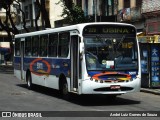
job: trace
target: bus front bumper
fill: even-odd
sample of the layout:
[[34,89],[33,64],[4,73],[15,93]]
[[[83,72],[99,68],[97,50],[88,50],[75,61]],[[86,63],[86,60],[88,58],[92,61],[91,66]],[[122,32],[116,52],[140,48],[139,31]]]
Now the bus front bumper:
[[94,81],[88,80],[90,79],[82,81],[81,94],[118,94],[116,95],[123,94],[133,92],[139,92],[140,90],[140,79],[136,78],[138,79],[136,79],[132,81],[120,83],[99,83]]

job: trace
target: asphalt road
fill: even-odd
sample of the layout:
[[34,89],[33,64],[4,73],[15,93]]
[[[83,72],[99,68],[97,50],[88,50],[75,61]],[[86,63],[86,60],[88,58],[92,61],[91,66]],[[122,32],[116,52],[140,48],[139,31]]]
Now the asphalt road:
[[[104,111],[113,111],[118,112],[129,111],[133,112],[142,111],[160,111],[160,96],[148,93],[145,93],[141,92],[122,95],[117,97],[118,98],[114,101],[109,101],[106,97],[102,96],[85,96],[81,97],[73,95],[73,99],[69,101],[63,100],[56,90],[46,88],[38,86],[37,86],[32,90],[28,90],[26,85],[27,84],[19,80],[14,76],[12,71],[7,72],[5,71],[0,71],[0,111],[53,111],[99,111],[97,112]],[[57,116],[63,118],[61,119],[65,119],[66,118],[62,116]],[[130,119],[126,116],[123,120],[126,119]],[[93,113],[95,117],[97,113]],[[119,117],[115,118],[121,119],[123,118]],[[79,118],[75,119],[81,120],[83,120]],[[153,118],[157,120],[157,117]],[[79,116],[77,115],[77,117],[81,117]],[[143,119],[142,117],[139,119]],[[85,118],[84,116],[83,119]],[[97,118],[92,118],[95,119]]]

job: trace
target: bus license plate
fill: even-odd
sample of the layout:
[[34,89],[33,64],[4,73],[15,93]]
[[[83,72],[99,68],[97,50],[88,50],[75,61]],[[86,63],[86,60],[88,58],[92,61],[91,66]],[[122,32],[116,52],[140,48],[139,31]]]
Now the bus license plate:
[[112,89],[120,89],[120,85],[113,85],[109,87]]

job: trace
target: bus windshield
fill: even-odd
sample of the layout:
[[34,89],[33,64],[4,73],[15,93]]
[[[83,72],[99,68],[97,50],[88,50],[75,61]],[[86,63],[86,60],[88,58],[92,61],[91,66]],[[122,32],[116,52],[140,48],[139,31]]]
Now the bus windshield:
[[85,52],[86,60],[87,70],[118,70],[137,69],[138,67],[138,57],[136,37],[131,36],[123,34],[119,35],[118,34],[110,35],[102,34],[104,35],[92,35],[84,36],[85,48]]

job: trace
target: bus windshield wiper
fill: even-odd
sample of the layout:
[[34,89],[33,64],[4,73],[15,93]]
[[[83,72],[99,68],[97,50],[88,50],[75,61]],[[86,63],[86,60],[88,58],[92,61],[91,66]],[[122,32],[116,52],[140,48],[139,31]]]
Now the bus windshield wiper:
[[123,41],[126,36],[124,35],[123,35],[116,49],[116,52],[120,46],[121,45]]

